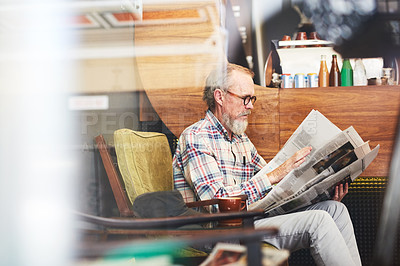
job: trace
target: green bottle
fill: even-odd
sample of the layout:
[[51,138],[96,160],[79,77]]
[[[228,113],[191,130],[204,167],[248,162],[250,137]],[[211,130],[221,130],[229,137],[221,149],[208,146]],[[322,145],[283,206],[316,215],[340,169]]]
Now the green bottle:
[[344,59],[342,68],[341,73],[341,86],[353,86],[353,70],[351,65],[349,59]]

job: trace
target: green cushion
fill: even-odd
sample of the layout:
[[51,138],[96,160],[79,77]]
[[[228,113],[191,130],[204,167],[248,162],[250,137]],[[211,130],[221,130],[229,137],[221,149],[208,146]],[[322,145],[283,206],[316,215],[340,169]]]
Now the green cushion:
[[120,129],[114,132],[114,142],[119,169],[121,173],[129,199],[132,203],[137,196],[148,192],[173,190],[172,165],[172,158],[170,148],[166,137],[163,133],[147,132],[140,132],[127,129]]

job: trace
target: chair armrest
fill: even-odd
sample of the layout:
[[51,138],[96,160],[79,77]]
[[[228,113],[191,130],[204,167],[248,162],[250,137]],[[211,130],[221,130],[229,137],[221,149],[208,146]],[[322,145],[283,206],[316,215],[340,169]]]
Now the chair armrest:
[[121,218],[121,219],[101,217],[77,212],[75,214],[79,220],[80,220],[99,225],[105,226],[113,228],[128,229],[137,229],[174,228],[186,225],[195,224],[207,223],[213,221],[218,221],[228,219],[236,219],[240,218],[244,219],[248,219],[262,216],[264,214],[263,210],[251,210],[253,211],[240,212],[218,213],[208,214],[204,214],[193,216],[185,216],[161,218],[140,219],[138,218]]
[[[199,207],[203,207],[205,206],[218,204],[219,200],[218,198],[213,198],[215,199],[206,200],[191,202],[186,203],[187,207],[192,208]],[[241,201],[247,201],[248,196],[244,194],[245,195],[239,195],[234,197],[239,197],[243,200]]]

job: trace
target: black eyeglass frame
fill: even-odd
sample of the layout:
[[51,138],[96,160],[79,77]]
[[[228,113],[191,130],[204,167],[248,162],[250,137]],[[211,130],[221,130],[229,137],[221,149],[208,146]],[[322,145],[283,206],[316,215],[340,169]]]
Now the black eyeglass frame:
[[234,93],[230,91],[228,91],[226,92],[238,98],[242,99],[245,106],[247,106],[250,102],[251,101],[253,105],[256,101],[257,97],[256,96],[252,96],[246,95],[248,96],[243,96],[243,97]]

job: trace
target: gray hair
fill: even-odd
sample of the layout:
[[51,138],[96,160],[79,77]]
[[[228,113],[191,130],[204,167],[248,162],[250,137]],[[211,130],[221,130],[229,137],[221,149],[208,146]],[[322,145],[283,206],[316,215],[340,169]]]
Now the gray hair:
[[228,63],[225,68],[216,68],[208,75],[203,93],[203,99],[207,104],[208,108],[212,111],[214,111],[215,107],[214,91],[217,89],[220,89],[226,93],[232,85],[232,74],[234,70],[236,70],[249,75],[253,78],[255,73],[249,69],[232,63]]

